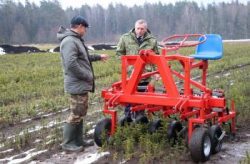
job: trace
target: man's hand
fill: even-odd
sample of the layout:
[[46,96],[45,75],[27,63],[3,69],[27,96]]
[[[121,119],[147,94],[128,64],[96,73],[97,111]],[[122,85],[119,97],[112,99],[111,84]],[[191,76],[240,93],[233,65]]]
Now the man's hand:
[[100,54],[102,62],[103,61],[104,61],[108,60],[109,56],[106,54]]

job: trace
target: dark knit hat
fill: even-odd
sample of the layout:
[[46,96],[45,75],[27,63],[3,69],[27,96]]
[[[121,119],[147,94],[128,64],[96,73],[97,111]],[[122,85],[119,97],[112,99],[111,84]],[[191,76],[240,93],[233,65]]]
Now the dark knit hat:
[[80,24],[86,27],[90,27],[89,26],[88,22],[81,16],[80,15],[73,17],[71,20],[71,25],[80,25]]

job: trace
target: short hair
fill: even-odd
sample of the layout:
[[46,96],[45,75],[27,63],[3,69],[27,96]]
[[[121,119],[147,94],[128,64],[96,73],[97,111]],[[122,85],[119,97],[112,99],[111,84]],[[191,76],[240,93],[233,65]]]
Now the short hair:
[[138,24],[144,24],[147,29],[147,24],[146,20],[142,19],[140,19],[135,22],[135,26]]

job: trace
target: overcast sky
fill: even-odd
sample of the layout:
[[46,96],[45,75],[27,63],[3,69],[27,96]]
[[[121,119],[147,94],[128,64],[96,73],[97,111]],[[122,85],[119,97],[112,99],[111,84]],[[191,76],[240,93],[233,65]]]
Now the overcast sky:
[[[82,6],[83,4],[87,4],[91,6],[98,4],[106,8],[112,1],[113,4],[120,3],[126,5],[130,7],[136,4],[139,5],[146,3],[144,2],[153,3],[161,2],[165,4],[178,2],[179,1],[192,1],[196,2],[200,5],[202,2],[205,6],[207,3],[211,3],[216,2],[216,3],[223,2],[227,2],[236,1],[234,0],[59,0],[59,1],[61,4],[63,9],[67,9],[66,8],[71,6],[74,8]],[[238,1],[245,4],[248,2],[250,2],[250,0],[240,0]],[[34,2],[38,4],[39,4],[40,0],[27,0],[30,2]],[[18,1],[23,3],[26,1],[24,0],[13,0],[17,2],[19,2]]]

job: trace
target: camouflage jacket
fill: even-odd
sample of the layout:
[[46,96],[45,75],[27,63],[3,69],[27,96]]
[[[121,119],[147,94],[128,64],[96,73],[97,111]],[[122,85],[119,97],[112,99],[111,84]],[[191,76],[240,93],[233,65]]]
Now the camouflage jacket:
[[136,29],[132,29],[131,31],[125,34],[121,37],[117,46],[116,55],[120,56],[123,55],[134,55],[138,54],[140,50],[145,49],[150,49],[154,51],[155,53],[159,54],[158,48],[157,45],[157,41],[151,34],[149,30],[145,33],[143,41],[139,46],[139,44],[135,35],[134,30]]
[[[159,54],[159,51],[157,45],[157,41],[151,34],[149,30],[145,33],[143,41],[140,45],[139,42],[138,43],[134,30],[136,29],[132,29],[131,31],[125,34],[121,37],[117,46],[116,54],[117,56],[126,55],[138,55],[140,50],[145,49],[149,50],[148,49],[152,50],[157,54]],[[146,65],[144,72],[150,72],[156,69],[153,65]],[[131,75],[133,68],[134,67],[130,66],[128,68],[128,75]],[[150,78],[145,78],[147,79],[142,79],[141,82],[148,82],[152,79]]]

